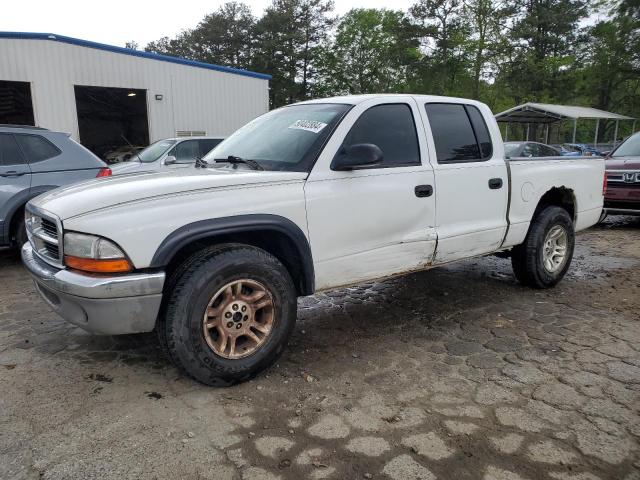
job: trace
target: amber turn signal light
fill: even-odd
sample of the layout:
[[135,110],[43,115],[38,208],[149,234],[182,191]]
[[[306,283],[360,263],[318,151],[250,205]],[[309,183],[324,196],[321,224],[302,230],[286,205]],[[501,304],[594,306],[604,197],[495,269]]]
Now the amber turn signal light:
[[65,255],[65,265],[70,268],[93,273],[119,273],[128,272],[132,270],[131,264],[125,259],[100,259],[84,258]]

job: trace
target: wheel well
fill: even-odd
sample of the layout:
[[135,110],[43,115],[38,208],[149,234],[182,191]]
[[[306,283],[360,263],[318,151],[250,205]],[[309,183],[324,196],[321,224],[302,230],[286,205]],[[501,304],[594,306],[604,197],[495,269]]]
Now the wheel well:
[[310,280],[304,269],[304,261],[296,243],[287,235],[278,231],[266,229],[224,234],[216,234],[190,242],[178,250],[172,257],[166,267],[167,278],[189,257],[200,250],[215,245],[232,243],[248,245],[263,249],[277,258],[285,267],[290,274],[299,295],[308,295],[313,293],[313,275]]
[[542,196],[537,206],[533,216],[534,219],[544,208],[551,206],[557,206],[566,210],[575,223],[576,205],[575,196],[573,190],[565,187],[553,187]]
[[24,215],[24,210],[26,205],[26,201],[25,203],[18,207],[12,214],[9,224],[8,239],[8,243],[12,243],[13,237],[16,235],[17,231],[18,224],[20,220]]

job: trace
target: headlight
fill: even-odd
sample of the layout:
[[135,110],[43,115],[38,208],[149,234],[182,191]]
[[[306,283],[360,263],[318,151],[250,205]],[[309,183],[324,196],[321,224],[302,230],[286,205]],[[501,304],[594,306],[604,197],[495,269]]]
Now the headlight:
[[65,263],[68,267],[89,272],[100,273],[128,272],[132,269],[131,265],[123,251],[114,243],[104,238],[92,235],[70,232],[64,234],[64,257]]

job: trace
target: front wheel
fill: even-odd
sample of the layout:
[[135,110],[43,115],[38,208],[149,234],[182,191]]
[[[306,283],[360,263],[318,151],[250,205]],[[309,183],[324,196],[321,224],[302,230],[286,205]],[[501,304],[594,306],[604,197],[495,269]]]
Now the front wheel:
[[183,372],[203,383],[214,386],[228,386],[251,378],[275,362],[284,349],[295,324],[297,304],[297,295],[289,273],[277,259],[265,251],[254,247],[239,245],[223,245],[203,250],[185,261],[174,278],[169,280],[165,295],[167,299],[158,326],[159,338],[170,358]]
[[575,237],[572,219],[566,210],[555,206],[550,206],[543,209],[533,220],[524,243],[513,248],[511,257],[514,273],[519,282],[525,285],[537,288],[549,288],[554,286],[564,277],[571,263],[575,242]]

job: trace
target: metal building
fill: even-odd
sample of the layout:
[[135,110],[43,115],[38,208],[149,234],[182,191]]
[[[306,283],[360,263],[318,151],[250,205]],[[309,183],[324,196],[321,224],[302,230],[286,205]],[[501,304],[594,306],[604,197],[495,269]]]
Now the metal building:
[[250,120],[268,110],[269,75],[97,43],[53,34],[37,33],[0,32],[0,123],[29,124],[69,133],[101,157],[106,151],[119,145],[145,145],[162,138],[193,135],[226,136]]

